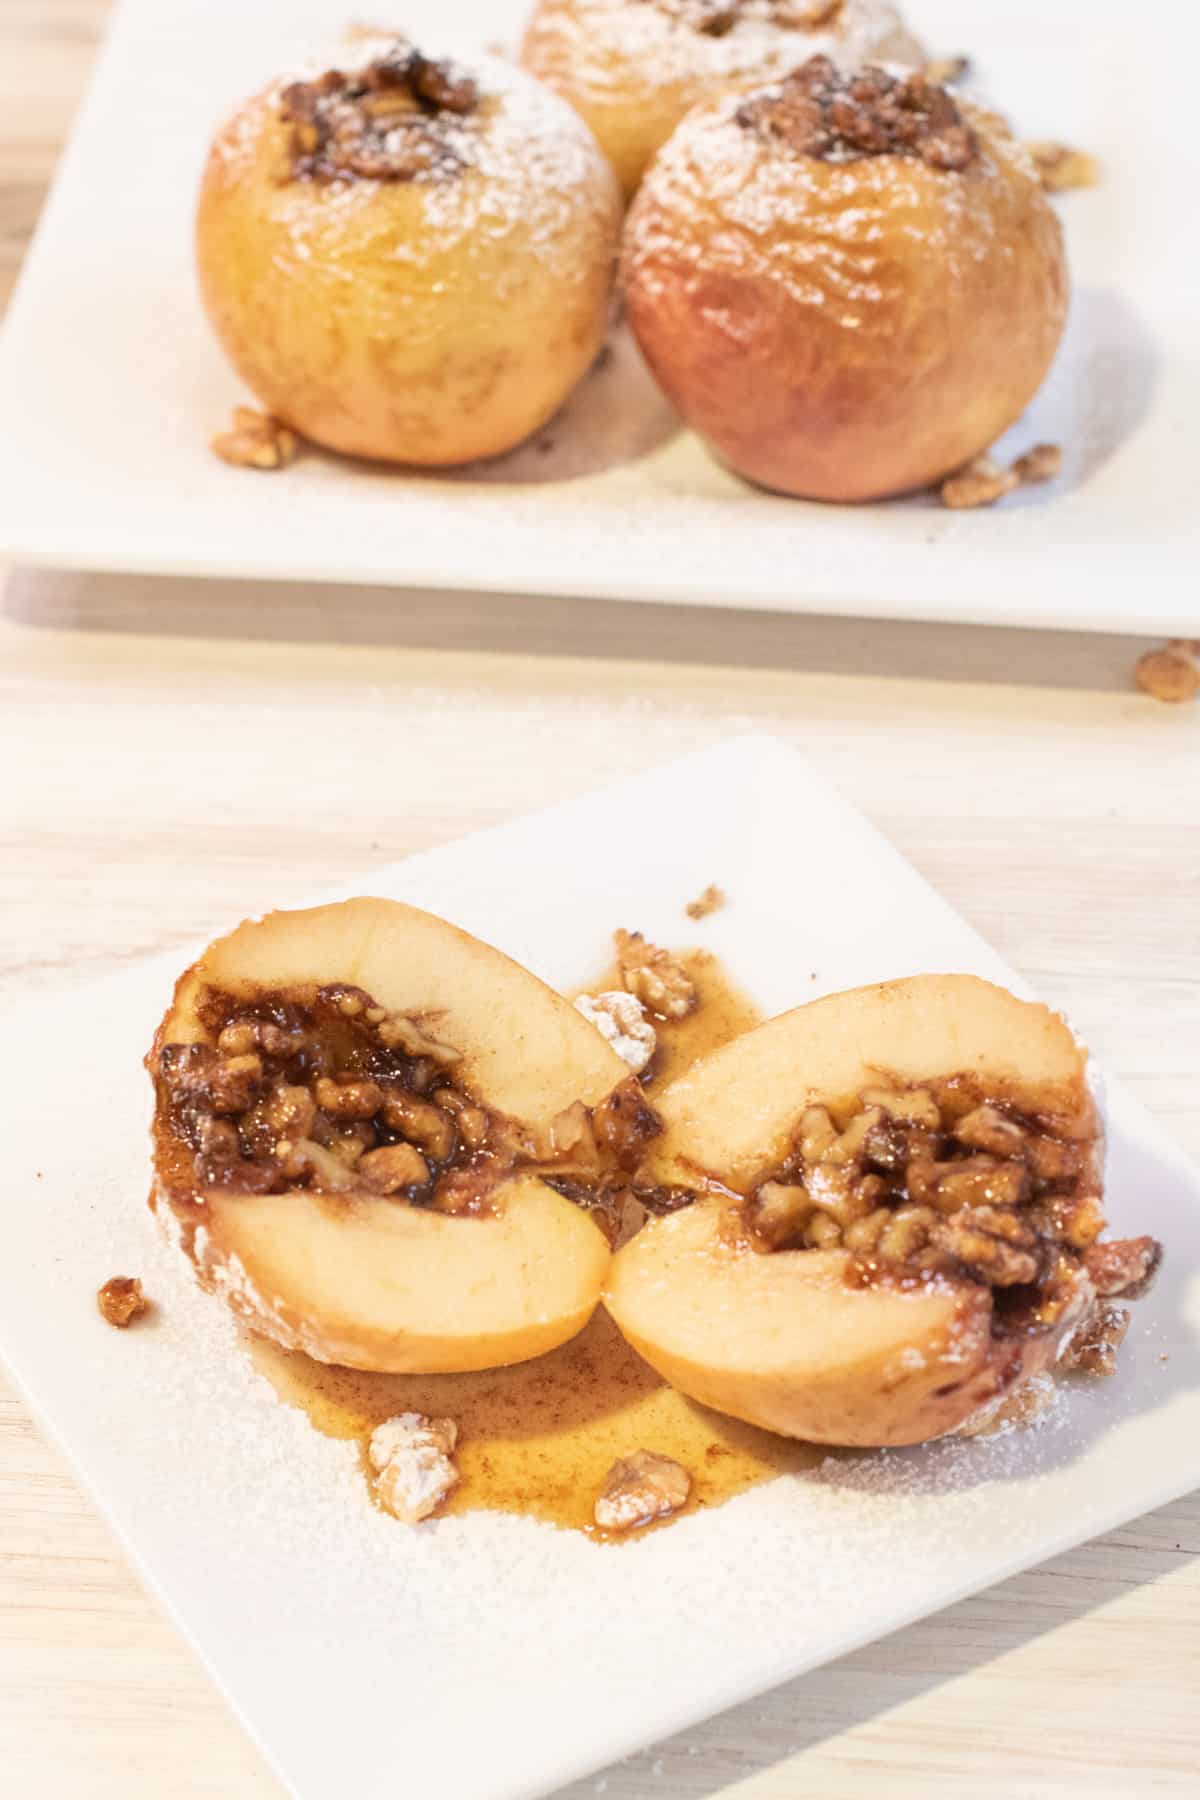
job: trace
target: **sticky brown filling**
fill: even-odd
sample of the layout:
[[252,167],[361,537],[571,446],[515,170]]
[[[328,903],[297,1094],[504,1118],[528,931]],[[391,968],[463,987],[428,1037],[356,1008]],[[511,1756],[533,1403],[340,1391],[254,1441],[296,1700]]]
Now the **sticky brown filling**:
[[715,37],[727,36],[743,20],[772,24],[782,30],[815,31],[833,27],[843,9],[845,0],[652,0],[658,9],[680,23],[704,35]]
[[849,162],[886,155],[916,158],[940,170],[963,171],[979,157],[979,141],[950,93],[918,72],[901,78],[875,66],[852,73],[842,72],[829,57],[815,56],[776,85],[742,102],[736,115],[739,124],[770,143],[811,158],[831,162]]
[[752,1245],[764,1253],[788,1249],[844,1249],[852,1253],[850,1277],[856,1284],[947,1276],[993,1288],[998,1329],[1046,1328],[1085,1278],[1100,1298],[1132,1298],[1145,1291],[1162,1255],[1152,1238],[1104,1242],[1098,1135],[1079,1132],[1065,1116],[1031,1114],[971,1076],[960,1075],[915,1087],[884,1082],[840,1105],[811,1106],[804,1114],[789,1152],[746,1198],[742,1217]]
[[403,181],[454,174],[464,163],[461,122],[480,108],[479,89],[472,76],[451,62],[429,60],[403,39],[357,73],[332,69],[313,80],[293,83],[284,89],[280,104],[282,120],[290,127],[290,173],[293,179],[323,182],[353,178],[381,181]]
[[197,1007],[206,1042],[164,1044],[155,1057],[160,1175],[182,1190],[212,1187],[249,1194],[279,1193],[298,1188],[333,1194],[366,1193],[452,1213],[483,1212],[497,1183],[521,1168],[540,1173],[616,1235],[625,1176],[658,1123],[633,1076],[593,1109],[577,1101],[538,1135],[483,1104],[460,1078],[461,1052],[439,1035],[437,1020],[390,1012],[360,988],[344,984],[314,985],[238,996],[210,987]]

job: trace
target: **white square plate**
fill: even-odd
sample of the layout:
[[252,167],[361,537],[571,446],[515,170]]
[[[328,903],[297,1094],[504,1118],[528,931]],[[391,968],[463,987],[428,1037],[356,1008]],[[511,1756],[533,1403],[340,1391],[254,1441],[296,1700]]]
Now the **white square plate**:
[[[353,1445],[320,1437],[251,1373],[221,1306],[203,1296],[156,1235],[146,1208],[148,1084],[140,1063],[183,957],[171,956],[5,1018],[0,1078],[9,1109],[0,1287],[0,1347],[42,1419],[71,1455],[147,1580],[175,1616],[292,1792],[306,1800],[437,1795],[449,1800],[519,1800],[560,1784],[1175,1497],[1200,1482],[1200,1179],[1126,1094],[1110,1094],[1110,1209],[1117,1228],[1157,1233],[1169,1247],[1161,1284],[1139,1308],[1117,1378],[1073,1387],[1044,1428],[993,1440],[835,1458],[619,1549],[518,1518],[475,1513],[409,1532],[370,1508]],[[1000,961],[862,818],[823,785],[799,755],[766,738],[743,738],[383,871],[366,886],[445,913],[565,988],[601,967],[610,930],[623,921],[669,943],[704,941],[768,1012],[856,983],[919,970],[965,969],[1012,982]],[[154,1326],[119,1336],[96,1317],[96,1285],[116,1271],[141,1273],[161,1306]],[[731,904],[699,927],[683,918],[683,903],[713,879],[727,887]]]
[[[364,7],[347,0],[124,0],[0,342],[0,557],[103,569],[403,584],[1191,635],[1199,628],[1194,586],[1200,361],[1196,346],[1197,264],[1189,221],[1200,174],[1196,134],[1172,128],[1192,115],[1191,78],[1200,31],[1195,8],[1145,0],[1134,19],[1125,0],[1090,0],[1082,29],[1077,0],[995,0],[964,10],[959,0],[911,0],[911,17],[935,50],[974,52],[982,81],[1031,136],[1065,138],[1100,154],[1104,185],[1063,199],[1077,290],[1069,336],[1051,381],[1004,448],[1052,439],[1067,449],[1064,478],[985,513],[948,514],[931,499],[840,509],[781,500],[745,488],[679,430],[629,347],[584,384],[544,454],[536,444],[494,464],[442,478],[367,470],[311,454],[281,478],[263,479],[220,465],[206,447],[242,394],[211,338],[195,297],[190,248],[193,197],[209,134],[232,102],[310,46],[328,46]],[[426,42],[515,40],[527,0],[407,0],[391,12]]]

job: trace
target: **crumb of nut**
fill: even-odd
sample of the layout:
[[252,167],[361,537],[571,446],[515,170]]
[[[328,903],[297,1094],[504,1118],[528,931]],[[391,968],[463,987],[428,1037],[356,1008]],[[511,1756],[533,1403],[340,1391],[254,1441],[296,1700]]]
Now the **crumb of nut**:
[[935,59],[926,64],[922,72],[925,81],[934,86],[951,86],[959,84],[967,79],[971,70],[970,58],[965,53],[947,57]]
[[1026,144],[1043,187],[1049,192],[1059,192],[1071,189],[1096,187],[1101,179],[1101,168],[1097,158],[1090,154],[1056,141],[1033,141]]
[[676,957],[648,942],[640,932],[631,933],[622,929],[613,934],[623,987],[637,996],[650,1012],[666,1018],[683,1018],[695,1007],[697,999],[696,987]]
[[297,436],[286,426],[272,416],[244,406],[234,408],[233,428],[212,438],[211,449],[220,459],[235,466],[271,471],[288,466],[295,458],[298,448]]
[[97,1294],[98,1310],[107,1323],[119,1329],[126,1329],[149,1310],[150,1303],[144,1294],[140,1278],[114,1277],[103,1283]]
[[1076,1370],[1091,1375],[1109,1377],[1116,1372],[1118,1350],[1127,1333],[1131,1315],[1128,1309],[1097,1301],[1075,1331],[1060,1360],[1060,1366],[1067,1370]]
[[1051,443],[1040,443],[1014,461],[1012,469],[1022,485],[1034,485],[1051,481],[1060,475],[1063,464],[1062,447]]
[[1154,699],[1170,704],[1179,704],[1195,699],[1200,692],[1200,640],[1174,640],[1163,648],[1147,652],[1137,663],[1134,674],[1136,686]]
[[946,478],[939,488],[943,506],[958,510],[990,506],[1021,487],[1046,483],[1054,479],[1061,473],[1064,458],[1061,446],[1040,442],[1006,468],[989,455],[981,456]]
[[726,895],[720,887],[711,883],[700,895],[686,906],[686,915],[695,920],[701,920],[724,907],[726,903]]
[[953,1435],[960,1437],[981,1437],[995,1435],[1037,1424],[1046,1418],[1056,1402],[1058,1391],[1052,1375],[1043,1374],[1030,1377],[1014,1389],[986,1403],[960,1425]]
[[1020,486],[1020,477],[1012,470],[1003,468],[989,456],[981,456],[943,481],[940,488],[940,497],[943,505],[954,510],[973,509],[992,505]]
[[648,1066],[657,1046],[657,1036],[654,1027],[646,1017],[644,1007],[636,995],[624,989],[594,995],[584,994],[577,997],[574,1003],[575,1009],[597,1028],[635,1075],[639,1074]]
[[602,1529],[616,1531],[635,1530],[675,1513],[686,1505],[691,1489],[691,1479],[687,1470],[674,1460],[650,1451],[640,1450],[613,1463],[594,1508],[595,1523]]
[[368,1445],[368,1459],[373,1472],[373,1491],[380,1505],[403,1523],[416,1524],[432,1515],[457,1483],[459,1476],[452,1457],[459,1436],[455,1422],[448,1418],[433,1418],[411,1411],[386,1420],[373,1431]]

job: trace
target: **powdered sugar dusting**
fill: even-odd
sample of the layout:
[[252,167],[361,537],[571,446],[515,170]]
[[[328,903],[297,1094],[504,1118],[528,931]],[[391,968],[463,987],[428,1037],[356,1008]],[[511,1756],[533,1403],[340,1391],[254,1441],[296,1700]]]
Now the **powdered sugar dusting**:
[[[440,255],[504,237],[519,228],[532,253],[551,254],[569,223],[589,214],[607,232],[614,203],[611,177],[586,126],[563,100],[505,59],[483,53],[466,64],[479,86],[480,102],[472,114],[439,114],[438,124],[447,148],[462,167],[457,174],[422,177],[396,185],[355,178],[315,185],[297,180],[279,182],[274,199],[275,224],[286,222],[291,250],[300,262],[311,259],[315,239],[339,213],[358,217],[382,187],[411,196],[423,227],[397,239],[393,254],[405,260],[422,260],[434,238]],[[251,102],[237,105],[218,138],[213,152],[235,175],[260,157],[265,115],[278,114],[282,90],[292,81],[313,79],[333,65],[352,73],[385,53],[395,39],[383,35],[357,38],[347,54],[346,45],[294,64]],[[590,279],[590,264],[580,269],[580,280]]]
[[525,58],[536,73],[577,83],[591,96],[620,100],[637,91],[649,77],[659,89],[677,85],[697,88],[696,98],[721,82],[776,75],[815,54],[829,54],[850,64],[872,58],[915,64],[924,60],[924,49],[903,24],[898,8],[886,0],[848,0],[829,27],[810,30],[783,27],[773,20],[770,0],[743,0],[736,23],[725,33],[715,36],[695,29],[673,9],[651,0],[542,0],[526,36]]

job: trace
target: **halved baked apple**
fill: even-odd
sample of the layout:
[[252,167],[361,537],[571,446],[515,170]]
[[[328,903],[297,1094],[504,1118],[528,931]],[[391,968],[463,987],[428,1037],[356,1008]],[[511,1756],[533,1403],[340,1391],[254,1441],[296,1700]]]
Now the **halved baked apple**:
[[1061,1017],[974,977],[948,975],[906,979],[829,997],[772,1020],[695,1065],[655,1101],[663,1129],[646,1154],[638,1185],[654,1217],[613,1259],[606,1304],[626,1338],[670,1383],[699,1402],[784,1435],[846,1445],[902,1445],[944,1435],[1093,1337],[1114,1300],[1144,1290],[1161,1255],[1152,1238],[1102,1243],[1103,1135],[1079,1046]]
[[247,923],[213,945],[181,979],[147,1061],[156,1087],[154,1207],[190,1256],[204,1285],[220,1293],[253,1329],[319,1360],[381,1371],[429,1373],[487,1368],[532,1358],[562,1343],[586,1323],[598,1300],[614,1233],[603,1175],[634,1159],[654,1119],[624,1064],[569,1003],[499,952],[436,917],[392,901],[361,899]]

